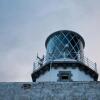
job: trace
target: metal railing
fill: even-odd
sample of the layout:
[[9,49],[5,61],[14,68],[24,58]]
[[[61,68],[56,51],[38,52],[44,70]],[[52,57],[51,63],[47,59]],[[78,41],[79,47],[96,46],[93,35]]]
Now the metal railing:
[[90,59],[84,56],[84,57],[79,60],[78,58],[77,61],[79,61],[87,66],[93,70],[97,72],[97,67],[96,62],[91,61]]
[[37,59],[35,63],[34,61],[33,68],[33,70],[36,70],[42,66],[48,63],[52,62],[56,60],[57,60],[61,61],[59,60],[63,59],[63,61],[67,61],[68,59],[73,60],[77,62],[80,62],[84,64],[93,70],[97,72],[97,67],[96,63],[93,62],[86,57],[81,55],[78,53],[73,53],[77,56],[72,56],[71,54],[69,58],[68,55],[64,54],[61,55],[61,53],[59,58],[54,55],[56,54],[51,55],[51,54],[43,57],[42,59]]

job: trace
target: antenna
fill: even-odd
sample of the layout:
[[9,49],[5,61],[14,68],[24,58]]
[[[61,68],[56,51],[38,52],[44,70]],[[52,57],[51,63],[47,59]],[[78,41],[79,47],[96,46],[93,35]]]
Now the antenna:
[[37,55],[38,65],[41,67],[43,64],[44,58],[44,54],[41,59],[38,55],[38,52]]

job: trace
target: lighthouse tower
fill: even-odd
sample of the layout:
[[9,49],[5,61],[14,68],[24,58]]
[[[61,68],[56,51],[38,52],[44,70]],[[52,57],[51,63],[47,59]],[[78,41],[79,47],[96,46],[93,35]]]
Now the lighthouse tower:
[[32,75],[31,74],[33,82],[40,82],[44,81],[55,82],[59,82],[76,81],[97,81],[98,77],[97,69],[96,67],[96,63],[94,63],[84,56],[84,51],[85,43],[83,38],[77,33],[72,31],[66,30],[61,30],[53,33],[48,37],[45,43],[46,51],[46,56],[44,56],[41,58],[37,56],[37,62],[34,63],[34,69]]

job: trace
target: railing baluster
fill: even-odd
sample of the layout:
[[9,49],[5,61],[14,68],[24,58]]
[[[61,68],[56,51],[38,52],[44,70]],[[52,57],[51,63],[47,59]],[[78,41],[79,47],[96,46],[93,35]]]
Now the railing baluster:
[[[75,53],[77,55],[77,57],[76,56],[74,57],[72,56],[70,59],[73,59],[80,62],[88,66],[90,68],[97,72],[97,65],[96,65],[97,64],[92,62],[92,61],[90,61],[87,57],[84,56],[82,57],[82,56],[81,57],[79,53]],[[48,56],[46,56],[44,57],[43,65],[49,62],[56,60],[56,58],[54,60],[53,57],[55,54],[50,54],[50,53],[48,53]],[[33,70],[35,70],[38,69],[39,66],[37,66],[37,64],[36,64],[37,62],[35,62],[33,63],[34,65],[33,65]],[[63,54],[61,55],[61,58],[63,58],[65,62],[66,58],[69,58],[66,56],[66,54]],[[52,55],[54,55],[52,56]],[[73,57],[73,58],[72,58]]]

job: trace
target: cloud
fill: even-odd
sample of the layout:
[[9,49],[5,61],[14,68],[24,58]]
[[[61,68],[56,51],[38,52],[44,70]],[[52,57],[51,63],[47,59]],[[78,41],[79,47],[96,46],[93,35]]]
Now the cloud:
[[[80,33],[84,38],[86,42],[86,46],[85,51],[86,51],[86,55],[90,57],[94,60],[97,61],[97,64],[100,65],[99,58],[100,60],[99,53],[100,49],[99,45],[100,39],[99,40],[100,34],[100,28],[99,30],[100,23],[100,19],[99,21],[100,15],[99,11],[100,9],[100,1],[96,0],[83,0],[85,1],[79,0],[62,0],[64,1],[58,0],[41,0],[43,1],[38,0],[34,1],[32,0],[26,1],[28,0],[17,0],[16,2],[12,0],[5,2],[2,0],[0,2],[0,14],[1,12],[0,21],[0,72],[0,81],[31,81],[32,65],[34,58],[38,51],[40,56],[44,53],[45,53],[45,45],[44,47],[46,37],[53,32],[62,29],[66,29],[75,31]],[[100,74],[100,70],[98,65],[98,71]]]

